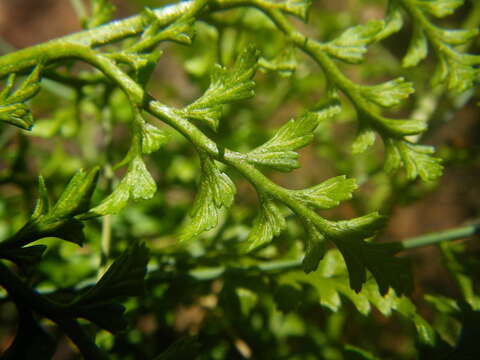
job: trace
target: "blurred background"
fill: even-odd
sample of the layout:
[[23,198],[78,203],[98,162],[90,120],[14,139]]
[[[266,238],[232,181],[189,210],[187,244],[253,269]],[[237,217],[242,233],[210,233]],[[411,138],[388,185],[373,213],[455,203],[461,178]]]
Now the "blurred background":
[[[325,214],[332,219],[349,218],[377,210],[391,216],[388,226],[379,236],[379,241],[397,241],[430,232],[444,230],[480,221],[480,155],[479,93],[472,91],[452,99],[444,89],[432,89],[429,83],[434,62],[433,56],[417,68],[407,70],[400,68],[400,61],[408,46],[412,28],[408,23],[401,32],[370,48],[364,65],[342,65],[342,70],[358,83],[378,83],[401,75],[414,82],[417,91],[395,115],[424,117],[431,123],[420,142],[436,146],[439,155],[444,159],[445,174],[437,183],[407,182],[401,174],[389,176],[382,172],[383,146],[378,139],[374,148],[361,155],[351,155],[350,146],[356,131],[355,114],[347,100],[343,98],[344,111],[336,119],[320,125],[314,145],[301,151],[301,168],[287,174],[272,173],[268,176],[287,188],[301,188],[316,184],[332,176],[343,174],[357,178],[361,185],[353,200]],[[93,166],[97,161],[119,161],[128,144],[130,111],[122,93],[113,94],[111,100],[114,121],[113,140],[108,144],[102,135],[104,130],[98,123],[99,112],[94,105],[101,92],[97,88],[85,89],[79,102],[77,95],[51,83],[32,101],[37,124],[30,135],[6,126],[0,126],[0,238],[4,238],[21,226],[34,203],[38,173],[43,174],[53,194],[58,194],[77,167]],[[112,220],[113,237],[117,243],[116,251],[122,250],[130,237],[145,239],[162,265],[162,254],[178,252],[169,248],[175,244],[174,235],[193,199],[198,178],[198,165],[194,151],[179,135],[172,132],[172,140],[165,149],[149,158],[148,167],[155,176],[159,190],[154,200],[133,206]],[[253,41],[268,45],[261,49],[265,57],[290,50],[282,37],[274,33],[262,17],[252,11],[243,23],[247,29],[234,30],[224,23],[221,34],[205,23],[197,24],[197,38],[191,48],[167,44],[149,87],[150,92],[169,105],[181,106],[196,98],[208,84],[208,70],[214,62],[230,64],[240,46]],[[242,151],[256,147],[289,118],[318,103],[325,94],[325,81],[320,69],[301,54],[296,54],[300,64],[295,71],[282,74],[259,72],[256,98],[228,108],[219,132],[211,135],[227,147]],[[130,314],[135,330],[114,343],[107,335],[99,335],[99,343],[129,354],[126,358],[142,359],[160,351],[180,333],[196,334],[211,318],[210,309],[215,307],[221,292],[215,282],[200,286],[187,295],[182,287],[192,285],[187,282],[157,288],[160,300],[139,300],[140,309]],[[30,46],[81,30],[79,20],[69,0],[0,0],[0,54]],[[425,301],[424,296],[428,292],[455,298],[460,296],[457,282],[448,270],[448,254],[455,254],[471,264],[478,277],[479,241],[461,241],[449,248],[429,247],[409,252],[414,269],[416,287],[413,297],[425,319],[444,327],[444,339],[454,341],[460,325],[442,321]],[[334,340],[377,349],[382,359],[409,359],[415,356],[412,329],[396,317],[386,318],[377,311],[367,318],[350,309],[339,322],[355,319],[357,326],[350,326]],[[304,31],[321,40],[328,40],[348,26],[384,17],[386,0],[315,0],[308,25],[293,21]],[[71,286],[90,276],[98,261],[90,255],[98,252],[102,224],[93,222],[86,230],[93,240],[82,248],[57,244],[50,249],[50,260],[44,264],[35,282],[41,285]],[[188,251],[210,256],[228,254],[229,244],[245,237],[255,213],[256,195],[252,188],[237,174],[231,174],[237,185],[236,204],[231,214],[205,244]],[[447,27],[459,28],[466,23],[478,28],[480,21],[480,6],[468,0],[455,14],[440,21]],[[0,306],[0,353],[11,343],[15,329],[16,317],[13,307],[3,302]],[[155,7],[170,3],[166,1],[114,0],[119,19],[139,12],[145,6]],[[291,238],[301,236],[298,224],[291,222],[289,233],[278,240],[278,255],[290,252]],[[301,309],[304,317],[317,311],[312,320],[320,326],[326,324],[331,313],[310,307]],[[64,338],[55,359],[72,359],[77,357]],[[243,358],[238,355],[205,355],[213,358]],[[470,53],[479,53],[479,39],[471,45]],[[129,348],[128,341],[144,345],[145,349]],[[107,159],[107,147],[113,159]]]

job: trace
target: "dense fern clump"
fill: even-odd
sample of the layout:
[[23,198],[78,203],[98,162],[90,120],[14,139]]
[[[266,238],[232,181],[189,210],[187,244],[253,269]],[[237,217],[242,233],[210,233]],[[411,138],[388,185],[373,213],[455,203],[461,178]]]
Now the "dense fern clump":
[[[2,359],[52,359],[64,335],[75,345],[71,351],[87,359],[342,359],[480,358],[473,340],[480,301],[473,279],[480,267],[467,245],[447,242],[476,235],[479,227],[473,223],[443,232],[397,241],[379,238],[391,216],[402,203],[415,202],[439,186],[443,171],[451,166],[478,166],[478,148],[465,146],[462,151],[443,143],[438,151],[426,143],[434,131],[453,119],[452,113],[474,102],[480,77],[480,55],[473,54],[478,50],[479,2],[458,0],[373,0],[354,5],[366,13],[360,17],[351,9],[331,11],[328,0],[189,0],[157,7],[155,3],[129,18],[114,20],[115,8],[108,0],[71,1],[85,30],[0,56],[0,131],[1,160],[0,177],[0,279],[3,314],[13,302],[17,310],[15,330],[1,329],[5,334],[14,333]],[[411,249],[436,244],[458,289],[444,292],[417,286],[419,275],[412,271]],[[398,344],[386,345],[378,334],[397,331]],[[386,327],[372,313],[372,309],[391,319]],[[369,19],[367,9],[374,9],[377,16]]]

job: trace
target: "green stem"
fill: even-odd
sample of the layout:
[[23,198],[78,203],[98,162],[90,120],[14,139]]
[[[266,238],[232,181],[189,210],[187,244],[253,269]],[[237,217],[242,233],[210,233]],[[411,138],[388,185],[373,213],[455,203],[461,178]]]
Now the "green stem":
[[216,279],[228,273],[233,273],[237,272],[244,273],[258,273],[262,274],[267,273],[273,273],[297,270],[301,269],[302,265],[302,259],[298,260],[288,260],[264,263],[246,266],[225,266],[212,268],[196,269],[189,272],[189,275],[198,280],[205,281]]
[[[188,275],[200,281],[207,281],[216,279],[223,276],[228,272],[257,273],[272,273],[283,272],[302,269],[302,259],[293,259],[291,260],[284,260],[267,262],[244,266],[225,266],[206,268],[200,268],[189,271]],[[439,232],[425,234],[418,237],[409,238],[399,242],[400,246],[400,250],[411,250],[450,241],[458,240],[480,234],[480,224],[474,224]],[[31,298],[41,309],[37,311],[44,313],[55,306],[48,302],[38,294],[30,289],[18,287],[18,283],[16,287],[23,291],[23,299]],[[149,281],[164,281],[172,278],[174,273],[163,269],[160,271],[154,267],[149,267],[148,272],[148,277]],[[2,265],[0,262],[0,284],[6,288],[4,274],[2,270]],[[95,284],[96,280],[92,279],[91,282],[87,280],[82,283],[82,288],[87,288]],[[39,293],[46,294],[50,293],[52,289],[42,288]]]
[[[108,44],[122,40],[126,38],[138,35],[144,30],[144,18],[141,14],[126,19],[112,22],[94,29],[82,31],[14,52],[0,57],[0,78],[4,77],[9,74],[25,71],[34,66],[43,60],[50,60],[50,56],[60,49],[66,55],[62,56],[67,58],[72,45],[82,46],[88,48],[92,48]],[[185,1],[174,5],[168,6],[154,10],[157,17],[158,23],[161,27],[167,25],[189,11],[194,5],[194,1]]]
[[314,211],[294,199],[289,190],[275,184],[253,166],[245,162],[243,154],[226,149],[219,149],[217,145],[190,122],[179,116],[172,109],[152,99],[147,104],[146,110],[155,116],[176,129],[192,142],[196,148],[205,152],[215,159],[228,165],[236,169],[252,183],[256,187],[259,192],[263,192],[284,203],[292,209],[296,213],[312,221],[327,234],[334,237],[341,232],[333,223],[328,221],[321,217]]
[[[192,270],[189,274],[198,280],[212,280],[221,277],[228,271],[233,272],[239,271],[242,272],[251,272],[272,273],[288,271],[301,269],[302,265],[302,258],[295,260],[288,260],[273,262],[262,263],[254,265],[234,267],[221,267],[201,269]],[[458,240],[480,234],[480,224],[474,224],[439,232],[430,233],[416,237],[406,239],[400,242],[404,250],[414,249],[437,244],[442,242]]]
[[435,53],[439,58],[444,55],[453,59],[456,59],[458,55],[458,52],[448,44],[443,41],[441,37],[438,35],[436,26],[434,25],[412,0],[399,0],[403,7],[413,20],[418,22],[426,35]]
[[480,234],[480,224],[473,224],[465,226],[438,232],[430,233],[416,237],[405,240],[401,242],[403,249],[413,249],[426,246],[437,244],[445,241],[449,241],[461,239]]

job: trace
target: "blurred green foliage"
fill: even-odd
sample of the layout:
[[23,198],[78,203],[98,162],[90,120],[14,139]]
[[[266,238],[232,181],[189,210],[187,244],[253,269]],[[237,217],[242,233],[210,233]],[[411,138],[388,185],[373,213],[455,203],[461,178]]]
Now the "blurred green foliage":
[[[465,319],[477,319],[480,302],[474,279],[479,275],[478,251],[463,244],[441,244],[444,263],[459,289],[443,293],[419,283],[412,297],[397,295],[391,287],[386,293],[369,273],[360,293],[350,289],[349,272],[339,251],[328,246],[317,270],[305,275],[299,261],[305,253],[308,231],[284,204],[275,209],[286,222],[273,241],[259,241],[260,246],[247,254],[245,247],[260,206],[252,187],[239,171],[218,163],[217,177],[228,176],[236,187],[235,200],[229,210],[218,206],[217,226],[207,226],[191,234],[195,241],[178,242],[179,230],[187,226],[205,163],[200,163],[194,147],[180,133],[156,121],[159,134],[154,140],[153,151],[131,170],[120,167],[131,150],[135,113],[126,94],[95,72],[64,63],[69,72],[48,75],[41,81],[41,91],[29,101],[37,120],[30,133],[0,122],[0,239],[12,239],[24,225],[32,222],[30,216],[42,197],[38,176],[45,180],[44,199],[62,199],[68,184],[79,168],[90,169],[101,166],[98,183],[89,203],[99,206],[84,214],[82,235],[85,239],[82,247],[58,239],[68,235],[45,235],[34,244],[46,246],[40,262],[33,261],[21,274],[26,284],[49,299],[68,303],[92,322],[80,322],[109,359],[353,359],[444,359],[476,358],[471,339],[476,323],[465,323]],[[196,123],[220,147],[247,153],[268,141],[287,120],[318,106],[329,96],[330,81],[314,62],[299,51],[262,11],[250,7],[209,14],[194,24],[195,38],[190,46],[162,42],[160,49],[164,52],[146,89],[165,104],[186,109],[208,89],[215,64],[226,66],[225,77],[245,49],[253,43],[260,52],[259,69],[255,76],[255,97],[225,104],[219,124]],[[300,151],[300,168],[281,176],[265,166],[263,173],[288,189],[305,189],[338,175],[355,178],[361,189],[338,200],[352,199],[346,204],[325,212],[331,220],[358,217],[375,210],[390,216],[402,205],[419,201],[439,186],[437,168],[409,170],[406,156],[407,173],[388,174],[384,169],[384,148],[368,139],[360,139],[364,153],[351,154],[351,143],[356,141],[356,106],[340,95],[342,113],[321,120],[311,132],[313,145]],[[404,104],[386,112],[414,117],[430,125],[427,131],[415,137],[430,140],[445,123],[452,120],[452,113],[479,99],[474,84],[454,83],[450,72],[450,86],[458,90],[470,89],[456,96],[443,83],[433,89],[428,81],[439,62],[429,55],[419,67],[402,69],[402,56],[408,51],[409,65],[422,49],[411,50],[410,34],[419,47],[415,21],[404,13],[403,30],[369,47],[362,65],[337,64],[347,77],[360,84],[378,84],[399,76],[414,84],[415,91]],[[312,2],[307,25],[293,20],[309,37],[327,42],[338,37],[347,28],[386,16],[386,1],[316,1]],[[56,344],[62,336],[55,324],[18,307],[19,336],[43,339],[45,329]],[[479,166],[478,145],[458,146],[442,143],[437,153],[446,168]],[[150,253],[144,291],[100,288],[99,278],[129,279],[129,270],[144,268],[147,255],[139,241],[146,244]],[[457,12],[438,22],[447,28],[479,28],[480,5],[468,0]],[[112,215],[102,203],[127,178],[130,171],[142,172],[142,176],[129,178],[131,201],[122,198],[125,208]],[[0,337],[9,338],[15,331],[6,315],[12,309],[7,292],[2,290]],[[170,3],[164,1],[131,0],[125,4],[132,13]],[[82,24],[89,29],[107,21],[110,13],[100,11],[103,1],[92,1],[99,15]],[[446,10],[456,0],[417,1],[407,1]],[[105,331],[123,328],[107,314],[124,314],[127,330],[113,334]],[[86,307],[94,300],[108,308],[106,319]],[[140,177],[157,190],[134,193]],[[136,40],[126,39],[119,44],[108,45],[110,51],[135,45]],[[107,297],[124,299],[122,308],[111,309]],[[472,53],[478,52],[478,36],[464,46]],[[39,331],[23,336],[19,330],[40,324]],[[55,205],[41,214],[45,218],[57,215]],[[61,78],[74,75],[86,82],[76,82]],[[139,274],[130,285],[143,285]],[[412,172],[432,181],[420,182]],[[87,194],[78,201],[89,201]],[[342,42],[332,43],[342,49]]]

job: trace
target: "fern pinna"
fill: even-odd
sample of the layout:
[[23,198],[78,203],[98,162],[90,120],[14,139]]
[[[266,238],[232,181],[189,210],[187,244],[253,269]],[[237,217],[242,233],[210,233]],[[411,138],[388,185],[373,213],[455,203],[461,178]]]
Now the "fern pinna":
[[[387,317],[394,311],[414,323],[420,346],[433,349],[439,344],[439,331],[421,316],[412,300],[413,280],[405,250],[477,234],[477,226],[468,225],[452,232],[399,242],[374,240],[384,228],[392,206],[382,213],[368,206],[359,206],[360,215],[340,219],[329,210],[352,198],[358,187],[379,174],[391,184],[388,189],[391,199],[396,191],[435,186],[443,172],[442,158],[421,141],[429,126],[429,118],[412,107],[411,96],[426,97],[424,88],[433,88],[437,100],[448,95],[453,100],[473,97],[480,72],[480,56],[468,52],[478,35],[479,6],[459,0],[383,0],[384,18],[359,22],[351,16],[342,27],[341,14],[322,15],[322,4],[305,0],[189,0],[143,11],[129,18],[112,21],[116,8],[107,0],[91,0],[88,10],[82,1],[71,0],[85,30],[0,56],[0,77],[5,79],[0,96],[0,116],[6,136],[15,136],[11,126],[22,129],[19,136],[26,141],[36,137],[73,139],[77,133],[83,137],[82,156],[74,162],[91,170],[78,169],[63,190],[38,175],[37,202],[30,215],[18,218],[0,245],[0,257],[16,265],[0,264],[4,300],[13,300],[19,312],[17,336],[3,356],[7,359],[52,358],[57,342],[44,330],[43,319],[49,319],[74,343],[85,359],[125,358],[126,340],[115,341],[99,329],[115,333],[126,329],[129,317],[119,300],[129,296],[128,311],[159,301],[171,315],[174,296],[165,289],[152,296],[162,284],[173,289],[176,282],[201,288],[209,284],[221,284],[212,296],[227,302],[223,310],[229,322],[235,318],[234,303],[242,312],[241,326],[246,326],[255,308],[273,323],[276,309],[294,310],[288,295],[281,297],[284,291],[301,296],[313,290],[322,306],[336,314],[342,307],[342,298],[350,301],[358,312],[367,316],[374,307]],[[99,263],[84,266],[87,282],[62,286],[40,286],[50,280],[34,276],[39,269],[47,269],[58,244],[48,250],[53,237],[79,245],[99,246]],[[318,183],[295,189],[279,185],[275,172],[290,172],[300,167],[299,150],[313,143],[316,148],[325,147],[339,173]],[[173,102],[167,91],[150,91],[157,63],[180,52],[187,54],[182,65],[202,90],[192,100]],[[175,359],[203,346],[206,358],[228,358],[230,347],[245,357],[265,358],[255,344],[248,345],[231,329],[231,340],[223,344],[188,338],[175,342],[155,359]],[[425,298],[436,307],[448,307],[451,318],[479,308],[472,280],[458,277],[462,270],[454,251],[442,244],[448,268],[458,279],[465,303],[432,295]],[[261,112],[264,119],[296,92],[304,97],[291,116],[284,116],[274,132],[242,136],[241,128]],[[129,232],[129,215],[151,224],[151,209],[159,209],[169,221],[151,227],[167,229],[172,245],[157,248]],[[167,177],[195,184],[194,199],[181,208],[181,223],[168,212]],[[393,64],[382,82],[367,85],[350,74],[351,64],[360,69],[371,61],[370,49]],[[330,136],[328,127],[346,117],[356,120],[356,134],[344,153]],[[50,118],[35,120],[36,99],[46,92],[55,93],[69,101]],[[329,343],[320,356],[330,359],[375,357],[354,345],[338,348]],[[450,15],[464,5],[473,13],[463,28],[454,29],[436,20]],[[237,193],[248,182],[259,200],[243,216]],[[407,33],[411,38],[400,60],[388,52],[388,40]],[[158,171],[149,170],[156,161],[171,168],[180,161],[182,169],[159,181]],[[368,151],[375,159],[374,169],[358,172],[353,164]],[[1,183],[17,182],[18,161],[10,161]],[[257,81],[272,93],[263,104],[254,102]],[[406,70],[422,67],[435,70],[431,82]],[[271,334],[260,341],[270,345],[282,337],[272,324]],[[320,332],[309,340],[317,349],[328,342]],[[114,242],[115,225],[129,233],[122,241]],[[101,135],[102,148],[91,155],[96,143],[87,133]],[[295,349],[278,347],[275,357],[294,355]],[[318,26],[315,17],[324,20],[330,17],[333,25]],[[115,139],[118,127],[125,141],[120,146]],[[199,166],[189,161],[194,149]],[[218,245],[221,237],[234,240]],[[35,346],[23,346],[29,337]],[[142,358],[154,355],[143,349]],[[16,158],[25,161],[20,148]],[[49,192],[59,198],[51,203]],[[154,248],[148,269],[150,247]],[[311,358],[307,352],[297,358]],[[271,85],[278,81],[286,87]]]

